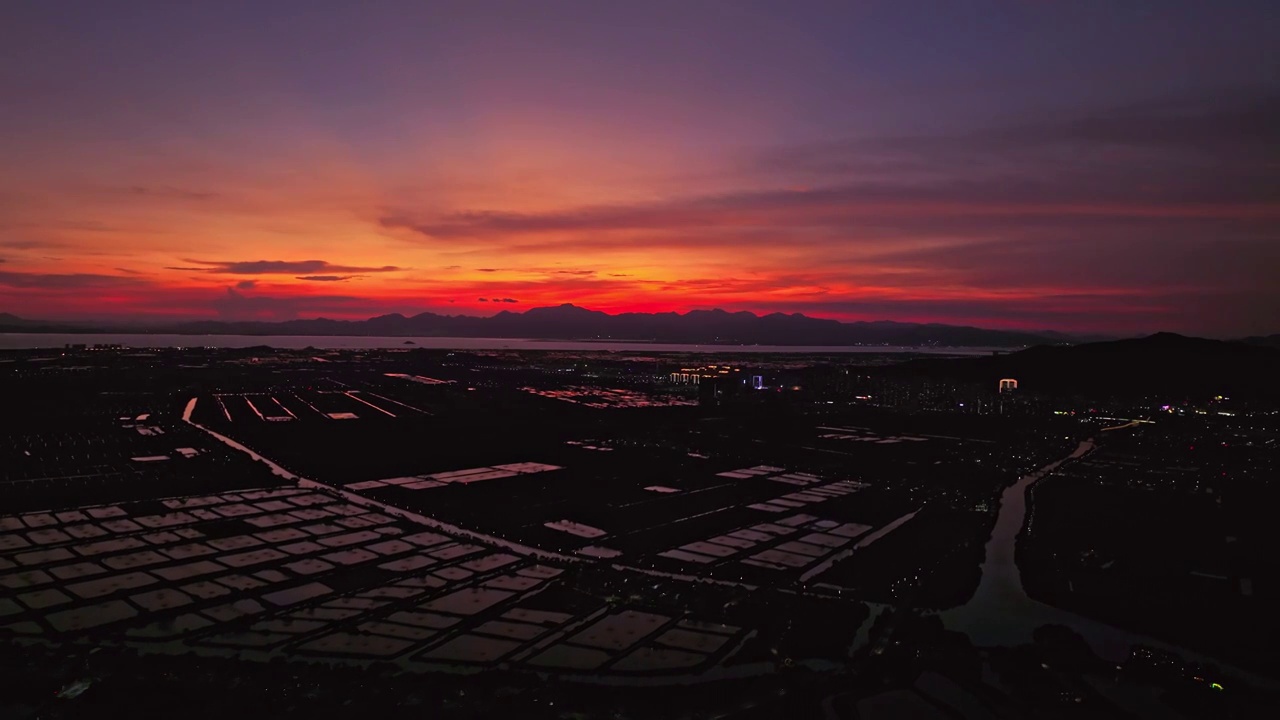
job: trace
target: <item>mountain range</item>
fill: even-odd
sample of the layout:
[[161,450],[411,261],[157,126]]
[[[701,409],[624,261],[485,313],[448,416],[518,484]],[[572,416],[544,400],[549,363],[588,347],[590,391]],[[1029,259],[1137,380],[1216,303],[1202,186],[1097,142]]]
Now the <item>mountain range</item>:
[[[610,314],[568,304],[535,308],[522,312],[503,311],[488,317],[437,314],[428,312],[410,316],[387,314],[360,321],[321,319],[277,321],[195,321],[146,326],[145,332],[202,335],[277,335],[435,337],[476,337],[567,340],[602,340],[694,344],[753,345],[871,345],[975,347],[1021,347],[1033,345],[1078,342],[1083,339],[1049,331],[1035,332],[989,329],[941,324],[924,324],[883,321],[849,323],[797,314],[734,312],[719,310],[696,310],[684,313],[632,313]],[[25,319],[0,313],[0,332],[140,332],[140,327],[106,323],[58,323]]]

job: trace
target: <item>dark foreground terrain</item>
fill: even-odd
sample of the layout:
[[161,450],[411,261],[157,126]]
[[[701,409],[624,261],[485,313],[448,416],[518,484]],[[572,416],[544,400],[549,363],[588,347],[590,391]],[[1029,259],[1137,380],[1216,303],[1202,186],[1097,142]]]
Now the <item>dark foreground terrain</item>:
[[[824,358],[758,357],[749,368],[705,358],[568,353],[111,349],[10,353],[0,365],[0,387],[11,408],[0,420],[0,637],[5,711],[16,717],[110,715],[126,704],[143,715],[267,712],[277,716],[342,717],[357,708],[390,716],[493,717],[956,717],[1245,717],[1271,701],[1267,649],[1275,645],[1272,499],[1277,441],[1271,415],[1228,411],[1225,399],[1153,412],[1131,398],[1106,406],[1066,397],[1001,397],[947,380],[901,379],[875,359],[854,367]],[[1069,624],[1030,625],[1010,642],[957,632],[946,618],[996,610],[973,607],[1006,487],[1049,466],[1031,488],[1016,557],[1027,593],[1039,601],[1152,638],[1106,658]]]

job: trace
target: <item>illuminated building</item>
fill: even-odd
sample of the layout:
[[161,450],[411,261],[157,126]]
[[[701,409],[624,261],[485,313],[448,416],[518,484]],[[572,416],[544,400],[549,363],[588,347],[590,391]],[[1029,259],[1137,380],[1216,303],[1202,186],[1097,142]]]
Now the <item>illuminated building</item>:
[[675,372],[670,373],[670,381],[674,384],[699,385],[706,380],[719,379],[741,378],[741,369],[729,366],[712,365],[694,368],[683,368]]
[[1015,392],[1018,388],[1018,380],[1011,378],[1004,378],[999,380],[998,391],[1000,393]]

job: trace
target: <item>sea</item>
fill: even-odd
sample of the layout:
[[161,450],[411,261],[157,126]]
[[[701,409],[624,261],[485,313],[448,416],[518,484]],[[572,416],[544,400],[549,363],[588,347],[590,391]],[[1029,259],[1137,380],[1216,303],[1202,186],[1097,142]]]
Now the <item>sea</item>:
[[117,345],[133,348],[236,348],[263,346],[285,349],[412,349],[567,351],[573,352],[750,353],[835,354],[853,353],[955,355],[987,355],[999,349],[970,347],[852,346],[802,346],[653,343],[638,341],[590,340],[551,340],[496,338],[338,336],[260,336],[230,335],[6,333],[0,333],[0,350],[62,348],[69,344],[94,344]]

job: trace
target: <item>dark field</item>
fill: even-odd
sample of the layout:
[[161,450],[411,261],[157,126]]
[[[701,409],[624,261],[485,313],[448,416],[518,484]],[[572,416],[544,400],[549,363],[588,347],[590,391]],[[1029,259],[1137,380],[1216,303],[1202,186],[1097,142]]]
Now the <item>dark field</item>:
[[[165,359],[101,354],[84,370],[61,357],[15,366],[3,389],[27,410],[0,416],[0,636],[25,648],[89,642],[132,651],[385,669],[392,673],[497,673],[513,691],[535,675],[570,683],[714,683],[754,676],[788,684],[842,682],[882,655],[906,667],[890,637],[913,637],[913,622],[880,619],[870,633],[871,609],[904,618],[966,608],[973,598],[1004,490],[1017,479],[1062,458],[1103,422],[900,411],[805,394],[759,394],[726,408],[696,405],[690,388],[664,385],[651,360],[410,352],[274,353],[246,350]],[[1266,445],[1244,452],[1190,438],[1170,424],[1167,436],[1143,431],[1100,438],[1098,451],[1033,484],[1017,560],[1028,591],[1037,599],[1159,637],[1183,637],[1201,649],[1257,666],[1277,638],[1265,610],[1275,593],[1274,532],[1266,521]],[[655,398],[663,402],[569,402],[565,391],[578,397]],[[762,704],[767,682],[745,695]],[[952,642],[930,634],[920,646]]]

